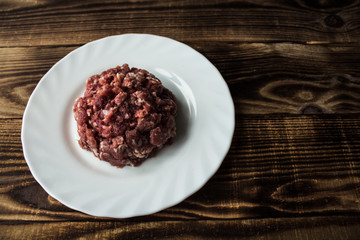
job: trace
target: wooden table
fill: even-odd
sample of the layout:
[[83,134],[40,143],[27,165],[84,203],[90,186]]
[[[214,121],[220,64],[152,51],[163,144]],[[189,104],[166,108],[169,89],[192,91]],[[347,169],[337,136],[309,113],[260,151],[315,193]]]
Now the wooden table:
[[[0,4],[0,165],[0,239],[16,239],[119,238],[123,239],[180,238],[309,239],[360,239],[360,11],[359,0],[336,1],[332,0],[256,1],[139,1],[116,2],[112,0],[72,1],[11,1],[2,0]],[[202,53],[219,69],[230,88],[236,110],[236,127],[231,148],[219,170],[202,189],[178,205],[152,215],[127,219],[115,219],[94,217],[69,209],[48,195],[34,179],[24,159],[20,137],[22,116],[29,97],[36,85],[49,68],[69,52],[90,41],[111,35],[126,33],[149,33],[169,37],[185,43]]]

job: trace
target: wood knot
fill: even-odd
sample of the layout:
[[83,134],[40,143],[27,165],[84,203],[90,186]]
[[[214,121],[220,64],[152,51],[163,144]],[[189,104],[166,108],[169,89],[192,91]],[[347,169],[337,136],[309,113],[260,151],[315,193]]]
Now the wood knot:
[[300,91],[297,93],[297,97],[304,101],[309,101],[313,99],[314,97],[313,93],[310,91]]
[[344,25],[344,21],[343,20],[340,16],[333,14],[328,16],[324,19],[324,23],[328,26],[334,28],[339,28],[343,26]]
[[311,105],[307,105],[301,108],[299,111],[300,114],[321,114],[325,112],[320,106],[313,104],[309,104]]

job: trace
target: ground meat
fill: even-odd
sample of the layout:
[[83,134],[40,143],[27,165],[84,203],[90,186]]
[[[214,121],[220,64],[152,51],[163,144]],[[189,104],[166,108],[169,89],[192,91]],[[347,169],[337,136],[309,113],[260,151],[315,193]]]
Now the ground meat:
[[169,143],[176,133],[175,117],[177,110],[174,95],[162,85],[161,81],[152,74],[145,70],[134,68],[129,69],[129,65],[125,64],[103,72],[99,75],[95,75],[87,79],[84,96],[77,99],[73,108],[74,113],[80,138],[78,142],[82,148],[93,152],[95,156],[117,167],[132,166],[138,166],[145,160],[153,155],[166,144]]

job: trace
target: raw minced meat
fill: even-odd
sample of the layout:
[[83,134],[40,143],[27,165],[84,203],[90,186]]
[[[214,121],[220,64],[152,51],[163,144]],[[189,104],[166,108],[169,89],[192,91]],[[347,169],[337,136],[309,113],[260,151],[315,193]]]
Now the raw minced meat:
[[162,84],[160,80],[146,70],[134,68],[130,69],[128,65],[124,65],[109,69],[98,75],[94,75],[87,79],[85,92],[83,97],[78,98],[75,103],[73,109],[80,138],[78,142],[82,148],[93,152],[95,156],[117,167],[132,166],[139,166],[143,161],[152,156],[172,139],[176,134],[175,116],[177,111],[174,95],[166,88]]

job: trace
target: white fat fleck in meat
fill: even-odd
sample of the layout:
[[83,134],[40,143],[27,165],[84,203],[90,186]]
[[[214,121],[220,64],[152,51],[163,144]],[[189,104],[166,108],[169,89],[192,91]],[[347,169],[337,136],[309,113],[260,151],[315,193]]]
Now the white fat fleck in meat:
[[138,106],[139,106],[143,105],[141,104],[144,103],[144,100],[140,98],[139,98],[135,100],[135,104]]
[[146,154],[143,154],[138,151],[139,150],[134,150],[134,155],[139,158],[142,158],[146,156]]
[[95,148],[92,149],[92,150],[95,156],[98,157],[99,157],[99,153],[97,149]]
[[136,77],[135,73],[131,72],[130,72],[126,75],[131,78],[135,78]]

